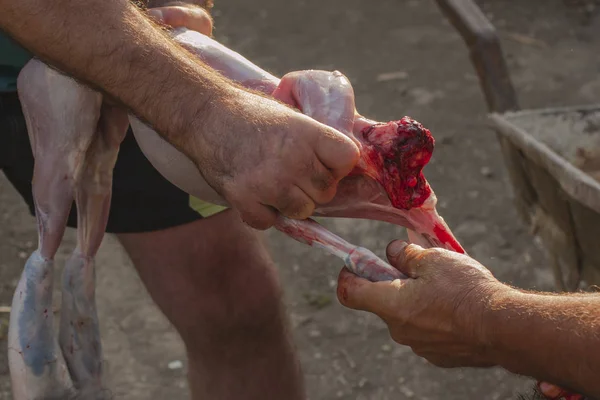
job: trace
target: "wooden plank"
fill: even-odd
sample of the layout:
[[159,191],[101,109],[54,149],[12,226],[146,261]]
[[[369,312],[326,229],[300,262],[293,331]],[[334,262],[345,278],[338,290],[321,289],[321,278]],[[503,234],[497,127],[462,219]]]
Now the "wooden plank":
[[499,39],[493,26],[476,4],[471,0],[436,0],[439,7],[446,17],[461,35],[470,52],[470,58],[478,74],[481,87],[485,95],[489,110],[493,112],[504,112],[519,109],[517,98],[504,58]]

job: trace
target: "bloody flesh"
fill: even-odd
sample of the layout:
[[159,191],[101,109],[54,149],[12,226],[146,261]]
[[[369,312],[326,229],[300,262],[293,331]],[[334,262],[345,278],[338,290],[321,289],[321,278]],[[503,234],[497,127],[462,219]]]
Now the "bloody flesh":
[[404,117],[400,120],[382,124],[371,125],[362,130],[360,134],[364,140],[362,159],[366,166],[360,165],[353,173],[364,173],[381,184],[387,193],[393,206],[399,209],[408,210],[415,207],[420,207],[431,194],[431,189],[424,176],[422,170],[431,158],[435,142],[429,130],[425,128],[418,122],[408,117]]
[[437,238],[441,243],[450,245],[452,247],[459,253],[464,253],[464,249],[462,247],[458,242],[444,227],[440,225],[436,225],[434,228],[434,232]]

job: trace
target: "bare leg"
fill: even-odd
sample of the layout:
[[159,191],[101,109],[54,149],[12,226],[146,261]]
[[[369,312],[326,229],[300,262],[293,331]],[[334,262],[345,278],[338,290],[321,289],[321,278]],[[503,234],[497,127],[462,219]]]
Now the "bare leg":
[[74,189],[74,178],[82,164],[83,154],[89,144],[97,123],[100,99],[98,95],[50,69],[41,62],[33,60],[24,68],[19,77],[19,94],[26,120],[35,159],[33,189],[39,238],[38,249],[29,257],[13,298],[9,332],[9,364],[15,400],[66,398],[72,386],[67,370],[53,331],[52,295],[53,269],[53,259],[62,239],[66,225],[66,220],[72,204]]
[[207,219],[161,231],[139,234],[120,234],[119,238],[131,257],[142,279],[154,300],[176,328],[186,344],[189,360],[189,379],[193,399],[227,400],[232,399],[275,399],[298,400],[305,398],[302,375],[285,319],[280,288],[275,269],[257,233],[243,224],[234,212],[226,211]]
[[93,394],[95,399],[102,399],[102,352],[97,312],[95,300],[95,279],[94,258],[103,238],[109,213],[112,188],[112,175],[120,144],[124,137],[128,126],[128,118],[126,112],[104,104],[102,108],[98,129],[86,153],[84,166],[76,178],[76,201],[78,212],[77,246],[66,265],[63,273],[62,302],[59,341],[75,387],[80,391]]

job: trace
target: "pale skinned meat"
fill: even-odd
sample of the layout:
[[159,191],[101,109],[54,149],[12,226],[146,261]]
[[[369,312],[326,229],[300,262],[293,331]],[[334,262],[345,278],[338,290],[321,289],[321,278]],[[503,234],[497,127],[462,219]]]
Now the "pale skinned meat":
[[[93,260],[104,234],[110,203],[113,170],[119,147],[129,125],[126,111],[102,104],[102,96],[34,59],[27,64],[19,75],[18,84],[19,95],[26,121],[34,158],[33,192],[38,230],[38,247],[27,261],[13,298],[9,331],[9,363],[14,400],[88,399],[97,400],[109,398],[102,388],[102,353],[95,299],[95,274]],[[77,246],[64,268],[62,283],[62,297],[58,338],[53,329],[53,291],[54,257],[62,240],[70,210],[75,199],[78,211]]]

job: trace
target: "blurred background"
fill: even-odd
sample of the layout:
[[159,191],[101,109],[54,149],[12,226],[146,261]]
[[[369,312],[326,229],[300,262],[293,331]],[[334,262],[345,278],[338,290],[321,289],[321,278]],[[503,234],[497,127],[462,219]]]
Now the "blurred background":
[[[436,137],[436,149],[425,173],[439,199],[438,209],[467,251],[490,269],[501,280],[523,288],[554,290],[552,271],[540,245],[517,216],[497,140],[486,120],[487,107],[464,42],[441,14],[433,0],[255,0],[251,1],[215,0],[215,38],[276,75],[300,69],[337,69],[347,75],[354,86],[358,111],[372,119],[386,121],[408,115],[422,122]],[[529,389],[534,382],[494,369],[478,370],[466,369],[444,370],[433,367],[389,339],[388,332],[376,317],[342,308],[335,297],[335,284],[340,262],[272,231],[268,233],[269,243],[281,273],[290,317],[311,400],[340,399],[515,399],[515,394]],[[537,0],[488,0],[476,1],[497,29],[522,109],[600,103],[600,1]],[[112,237],[106,237],[97,259],[98,288],[97,294],[109,385],[117,399],[187,399],[185,357],[179,338],[151,301],[126,256]],[[25,259],[36,243],[36,224],[13,188],[0,175],[0,307],[9,305]],[[351,242],[365,246],[383,256],[387,242],[406,235],[403,230],[381,223],[351,220],[325,221],[325,225]],[[7,311],[0,312],[0,400],[11,400],[6,352]],[[73,232],[69,232],[57,266],[69,253],[74,241]]]

